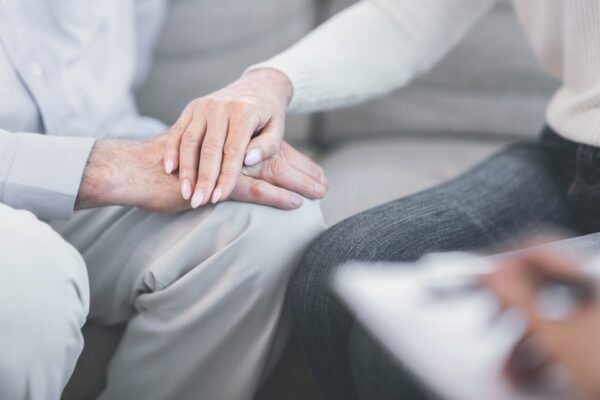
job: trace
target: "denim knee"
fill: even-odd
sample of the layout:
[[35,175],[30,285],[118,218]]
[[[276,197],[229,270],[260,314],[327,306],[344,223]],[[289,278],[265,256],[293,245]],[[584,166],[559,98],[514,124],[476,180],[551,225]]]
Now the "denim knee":
[[363,245],[364,237],[362,230],[358,228],[360,216],[355,216],[332,227],[312,243],[292,277],[288,287],[288,305],[293,319],[305,320],[314,318],[313,311],[309,311],[315,307],[326,308],[332,302],[337,303],[330,291],[332,279],[338,269],[346,261],[358,257]]

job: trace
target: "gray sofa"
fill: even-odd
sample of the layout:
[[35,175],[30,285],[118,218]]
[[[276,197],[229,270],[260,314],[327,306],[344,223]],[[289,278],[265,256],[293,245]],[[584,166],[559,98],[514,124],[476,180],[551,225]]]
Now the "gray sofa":
[[[358,107],[309,116],[291,117],[286,135],[288,140],[311,147],[329,174],[333,189],[322,205],[327,219],[332,223],[366,208],[437,183],[454,175],[508,141],[535,136],[541,127],[545,103],[558,83],[542,72],[528,46],[508,1],[500,1],[495,8],[436,69],[399,92]],[[246,66],[269,57],[300,38],[320,21],[355,2],[351,0],[230,0],[218,1],[173,0],[170,17],[158,48],[155,66],[146,85],[140,93],[140,109],[165,121],[174,121],[188,100],[221,87],[237,77]],[[363,161],[357,165],[358,153]]]
[[[462,44],[448,55],[438,67],[403,90],[383,98],[356,107],[313,115],[290,117],[286,138],[318,159],[330,177],[331,189],[322,206],[327,221],[332,224],[348,216],[368,208],[431,186],[453,177],[510,141],[533,139],[542,126],[545,103],[558,83],[543,72],[531,53],[508,1],[502,0],[487,17],[477,25]],[[157,52],[155,65],[138,97],[141,112],[171,123],[190,99],[215,90],[236,78],[246,66],[269,57],[288,46],[336,11],[353,3],[349,0],[172,0],[170,12]],[[66,394],[67,399],[91,398],[102,386],[105,365],[118,338],[121,327],[103,328],[90,325],[85,330],[88,345]],[[259,399],[315,399],[319,396],[298,353],[291,346],[260,394]]]

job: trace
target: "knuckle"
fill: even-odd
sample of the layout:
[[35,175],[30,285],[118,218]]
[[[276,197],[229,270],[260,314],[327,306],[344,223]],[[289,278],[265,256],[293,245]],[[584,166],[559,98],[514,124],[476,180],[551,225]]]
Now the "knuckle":
[[200,172],[198,175],[197,180],[197,186],[203,188],[207,188],[211,185],[212,181],[208,175],[204,173]]
[[202,106],[201,106],[197,108],[198,112],[207,115],[207,116],[214,115],[219,111],[219,104],[218,100],[212,99],[208,98],[210,99],[207,99],[203,100]]
[[234,177],[235,172],[233,171],[231,166],[224,166],[222,170],[219,175],[219,180],[221,180],[225,181],[230,179]]
[[276,177],[280,176],[284,173],[286,165],[285,164],[281,159],[276,158],[273,158],[269,159],[267,164],[268,172],[271,176]]
[[194,113],[204,108],[206,104],[206,100],[203,98],[199,98],[192,100],[188,105],[188,106],[193,113],[194,111]]
[[210,157],[218,155],[222,150],[220,145],[219,144],[219,143],[214,140],[206,140],[202,145],[201,153],[205,156]]
[[170,136],[166,142],[164,150],[165,155],[168,156],[173,156],[178,152],[179,148],[179,140],[174,136]]
[[259,120],[259,116],[255,108],[252,104],[245,101],[238,101],[230,110],[230,117],[233,123],[237,125],[241,129],[246,130],[250,129],[258,124]]
[[193,131],[192,131],[189,130],[184,132],[181,139],[184,144],[196,143],[198,140],[198,135]]
[[213,113],[214,115],[221,116],[227,113],[229,109],[226,100],[218,100],[214,99],[216,100],[211,100],[211,102],[209,106],[208,107],[209,112]]
[[255,198],[259,198],[265,195],[265,188],[263,183],[261,182],[263,181],[255,180],[250,185],[249,191],[251,196]]
[[235,182],[235,177],[233,173],[228,171],[220,174],[219,181],[223,186],[229,186],[231,182]]
[[218,177],[218,172],[214,175],[209,169],[205,168],[199,168],[197,172],[198,176],[197,175],[197,180],[199,184],[202,184],[207,187],[213,185],[217,179]]
[[215,103],[215,99],[211,97],[202,97],[204,98],[197,99],[196,102],[196,107],[201,108],[211,108]]
[[233,157],[238,155],[242,153],[242,148],[239,143],[230,143],[232,144],[227,144],[224,149],[224,153],[225,157]]
[[180,160],[180,165],[181,173],[193,171],[195,168],[193,161],[193,160],[188,157],[181,157]]
[[180,135],[184,128],[183,127],[182,123],[179,121],[177,121],[172,127],[170,130],[171,135]]
[[231,112],[232,111],[237,111],[238,109],[238,102],[232,99],[224,99],[220,102],[221,107],[226,110]]
[[238,101],[235,106],[237,112],[238,112],[245,115],[249,115],[254,113],[256,105],[253,102],[245,100],[243,101]]
[[291,147],[288,143],[284,141],[281,141],[274,146],[276,146],[275,150],[279,153],[280,153],[285,157],[289,156],[291,151]]
[[182,166],[180,171],[179,176],[180,180],[187,179],[185,178],[193,180],[194,176],[195,176],[194,171],[195,173],[194,169],[189,166]]
[[249,111],[239,112],[238,117],[239,122],[244,128],[252,131],[252,134],[256,130],[261,126],[261,116],[257,111],[253,110],[247,110]]

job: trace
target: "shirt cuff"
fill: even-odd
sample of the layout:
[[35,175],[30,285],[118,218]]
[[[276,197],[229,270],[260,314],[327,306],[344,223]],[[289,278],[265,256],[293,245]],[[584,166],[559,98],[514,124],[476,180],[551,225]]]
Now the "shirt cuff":
[[0,202],[16,209],[22,209],[29,210],[42,219],[69,219],[72,215],[84,171],[95,140],[91,138],[64,137],[25,133],[0,132],[0,198]]

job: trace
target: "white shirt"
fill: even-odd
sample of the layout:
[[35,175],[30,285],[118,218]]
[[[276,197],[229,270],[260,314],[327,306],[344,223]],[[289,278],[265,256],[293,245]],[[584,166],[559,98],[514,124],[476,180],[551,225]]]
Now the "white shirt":
[[135,135],[147,127],[150,121],[138,115],[134,99],[134,89],[142,80],[149,66],[153,42],[157,35],[166,5],[166,0],[97,0],[86,2],[75,0],[0,0],[0,201],[14,208],[30,210],[42,218],[68,218],[72,213],[84,169],[95,138],[110,136]]
[[[290,107],[291,111],[310,111],[350,105],[401,87],[437,63],[453,46],[459,42],[472,25],[490,9],[496,0],[364,0],[340,13],[290,49],[267,62],[251,68],[268,67],[280,70],[289,77],[294,87],[294,94]],[[561,79],[563,84],[550,101],[547,110],[547,123],[563,136],[577,142],[600,146],[600,0],[514,0],[513,2],[535,52],[548,71]]]

